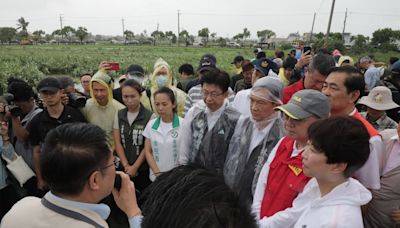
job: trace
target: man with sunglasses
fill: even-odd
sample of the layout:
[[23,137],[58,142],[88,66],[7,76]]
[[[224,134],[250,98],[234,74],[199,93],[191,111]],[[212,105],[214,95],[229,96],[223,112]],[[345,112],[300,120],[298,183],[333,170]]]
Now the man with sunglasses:
[[[42,199],[34,197],[27,197],[18,202],[2,220],[1,227],[102,227],[108,227],[106,220],[110,213],[110,209],[107,205],[98,203],[112,192],[117,204],[128,217],[131,227],[135,227],[140,224],[141,212],[137,205],[134,187],[127,174],[114,170],[118,163],[113,154],[105,132],[100,128],[94,125],[82,123],[75,123],[60,126],[50,132],[46,138],[41,155],[41,167],[43,178],[51,189]],[[118,192],[114,187],[114,181],[117,174],[121,176],[121,188]]]
[[294,94],[287,104],[277,107],[284,115],[284,126],[288,135],[282,138],[271,151],[267,161],[264,165],[259,176],[254,195],[252,209],[254,213],[261,222],[265,218],[270,217],[276,213],[292,206],[292,202],[303,189],[310,178],[304,175],[302,165],[302,154],[307,145],[308,137],[307,131],[310,125],[319,119],[328,118],[330,110],[330,104],[329,99],[320,92],[315,90],[309,90],[305,89]]

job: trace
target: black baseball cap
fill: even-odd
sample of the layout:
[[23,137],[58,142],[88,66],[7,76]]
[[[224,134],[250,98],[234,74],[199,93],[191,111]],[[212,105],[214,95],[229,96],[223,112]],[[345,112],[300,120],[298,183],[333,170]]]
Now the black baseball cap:
[[203,56],[200,61],[200,63],[198,68],[198,72],[202,72],[203,71],[211,68],[212,69],[216,68],[215,56],[214,58],[213,58],[209,56]]
[[37,91],[41,92],[45,91],[56,92],[61,89],[61,87],[60,83],[58,79],[54,77],[46,77],[39,82],[37,86]]
[[127,70],[127,74],[128,74],[132,76],[134,75],[143,77],[145,74],[143,67],[140,67],[142,66],[135,64],[133,64],[129,66]]

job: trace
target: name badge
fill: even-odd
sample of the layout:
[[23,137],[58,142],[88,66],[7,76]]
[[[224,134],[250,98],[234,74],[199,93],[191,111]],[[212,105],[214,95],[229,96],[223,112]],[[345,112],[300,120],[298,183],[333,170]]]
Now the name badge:
[[288,166],[295,175],[297,176],[301,174],[302,170],[301,168],[294,166],[290,164]]

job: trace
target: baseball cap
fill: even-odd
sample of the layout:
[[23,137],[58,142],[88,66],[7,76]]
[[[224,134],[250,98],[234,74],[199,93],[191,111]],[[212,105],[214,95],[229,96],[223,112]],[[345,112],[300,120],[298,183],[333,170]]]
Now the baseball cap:
[[391,72],[392,71],[393,72],[400,73],[400,60],[397,60],[392,66]]
[[61,86],[58,80],[54,77],[46,77],[39,82],[37,86],[37,91],[41,92],[45,91],[56,92],[61,89]]
[[268,75],[270,69],[274,69],[278,67],[277,66],[274,62],[267,58],[259,58],[255,63],[255,69],[259,71],[265,75],[265,76]]
[[329,117],[330,109],[330,103],[329,98],[320,92],[315,90],[309,89],[305,89],[295,93],[292,97],[287,104],[274,108],[283,112],[291,118],[298,120],[307,118],[311,116],[316,116],[319,118],[325,118]]
[[243,56],[238,55],[238,56],[235,57],[231,63],[232,64],[234,64],[242,62],[244,60]]
[[130,76],[136,75],[137,76],[143,77],[145,73],[143,68],[139,65],[135,64],[133,64],[129,66],[127,70],[127,74]]
[[368,96],[363,96],[358,102],[358,104],[363,104],[373,109],[383,111],[393,109],[399,107],[392,99],[392,93],[390,89],[384,86],[376,86],[369,92]]
[[200,61],[200,63],[198,68],[198,72],[202,72],[203,71],[211,68],[212,69],[216,68],[215,56],[214,58],[213,58],[209,56],[203,56]]
[[339,61],[338,59],[338,64],[339,66],[343,64],[342,63],[346,61],[350,64],[352,65],[354,64],[354,60],[349,56],[340,56]]

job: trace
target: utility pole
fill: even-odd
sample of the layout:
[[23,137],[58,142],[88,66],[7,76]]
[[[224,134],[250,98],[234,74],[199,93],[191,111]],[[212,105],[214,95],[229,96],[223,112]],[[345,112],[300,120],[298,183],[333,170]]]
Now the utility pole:
[[177,46],[179,46],[180,31],[180,11],[178,8],[178,33]]
[[328,39],[330,31],[331,24],[333,15],[334,8],[335,2],[335,0],[332,0],[332,3],[330,15],[328,25],[327,32],[326,34],[324,47],[326,48],[328,43]]
[[124,38],[124,43],[126,43],[126,37],[124,33],[125,33],[125,31],[124,26],[125,28],[124,23],[124,18],[122,18],[122,29],[123,33],[122,34]]
[[314,26],[316,14],[314,11],[314,14],[313,19],[312,26],[310,34],[310,39],[309,40],[311,44],[312,40]]
[[344,37],[345,30],[347,17],[347,7],[346,9],[344,23],[343,27],[342,36],[343,44],[345,42]]
[[60,32],[63,40],[63,34],[61,32],[63,28],[63,16],[61,13],[59,17],[60,23]]
[[156,30],[158,33],[159,29],[159,23],[157,23],[157,30]]

